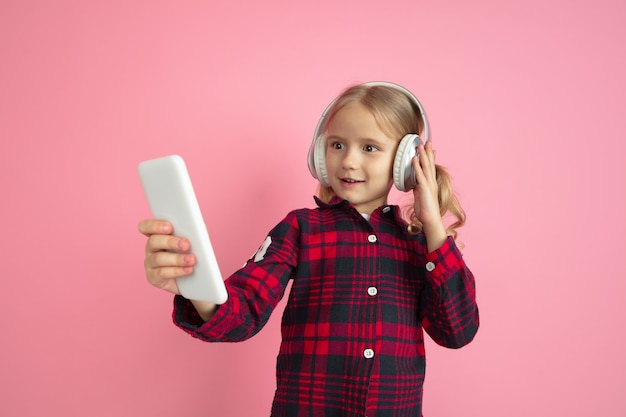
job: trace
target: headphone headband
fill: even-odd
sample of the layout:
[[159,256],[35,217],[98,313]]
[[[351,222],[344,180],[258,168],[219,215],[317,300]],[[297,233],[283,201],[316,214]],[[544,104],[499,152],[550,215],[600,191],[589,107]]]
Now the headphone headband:
[[[412,103],[419,109],[424,126],[422,135],[420,135],[423,139],[424,143],[430,139],[430,130],[429,125],[425,111],[421,103],[413,93],[401,85],[389,82],[381,81],[375,81],[371,82],[367,82],[360,85],[369,87],[380,86],[388,87],[399,91],[409,98]],[[316,140],[321,133],[322,128],[326,121],[329,112],[339,98],[337,97],[327,106],[318,122],[314,133],[313,140]],[[414,132],[419,135],[420,132]]]

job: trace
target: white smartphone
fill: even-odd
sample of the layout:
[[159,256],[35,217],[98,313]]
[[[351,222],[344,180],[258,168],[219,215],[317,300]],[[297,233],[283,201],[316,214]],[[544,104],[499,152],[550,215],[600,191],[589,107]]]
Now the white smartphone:
[[223,304],[228,297],[224,282],[217,262],[185,162],[179,155],[172,155],[141,162],[138,168],[142,184],[154,219],[169,221],[173,226],[173,235],[187,238],[191,245],[191,251],[196,258],[193,274],[177,279],[177,284],[182,296],[188,299]]

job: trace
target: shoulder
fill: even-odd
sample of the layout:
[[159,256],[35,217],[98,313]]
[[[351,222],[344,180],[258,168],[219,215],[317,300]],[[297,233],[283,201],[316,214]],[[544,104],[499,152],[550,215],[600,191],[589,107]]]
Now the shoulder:
[[294,217],[302,221],[320,221],[326,218],[332,218],[336,217],[342,213],[349,213],[351,208],[349,201],[338,199],[340,198],[335,197],[328,203],[321,201],[318,197],[314,197],[317,207],[311,208],[301,208],[293,210],[287,214],[286,219]]
[[319,223],[324,216],[324,210],[319,207],[317,208],[301,208],[290,210],[274,228],[270,234],[285,234],[289,232],[300,232],[302,229],[307,230],[309,224]]

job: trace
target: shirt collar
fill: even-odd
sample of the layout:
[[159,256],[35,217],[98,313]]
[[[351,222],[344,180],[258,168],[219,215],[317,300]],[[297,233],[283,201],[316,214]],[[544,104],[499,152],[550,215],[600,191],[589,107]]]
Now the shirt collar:
[[348,207],[352,205],[346,200],[344,200],[335,195],[330,199],[331,200],[327,203],[323,201],[319,198],[320,197],[314,196],[314,197],[316,204],[321,208],[331,208],[340,206],[344,207]]
[[[328,203],[324,202],[316,196],[314,196],[315,201],[319,208],[335,208],[354,209],[352,205],[349,201],[342,199],[335,195],[330,200]],[[394,217],[399,217],[398,207],[394,205],[386,205],[376,210],[382,210],[384,214],[389,213],[394,215]]]

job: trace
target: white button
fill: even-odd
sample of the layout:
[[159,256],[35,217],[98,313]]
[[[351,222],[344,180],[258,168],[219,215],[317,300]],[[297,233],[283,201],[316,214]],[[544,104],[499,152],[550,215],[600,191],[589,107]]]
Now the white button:
[[368,241],[372,243],[376,242],[377,241],[377,237],[374,235],[369,235],[368,237]]
[[382,212],[384,213],[388,213],[391,209],[391,207],[387,206],[383,208]]
[[435,268],[435,264],[432,262],[428,262],[425,267],[426,267],[426,270],[430,272],[434,270]]
[[374,355],[374,351],[371,349],[365,349],[364,352],[364,357],[367,359],[369,359],[373,357]]
[[377,288],[372,286],[367,289],[367,291],[370,296],[374,296],[377,295]]

